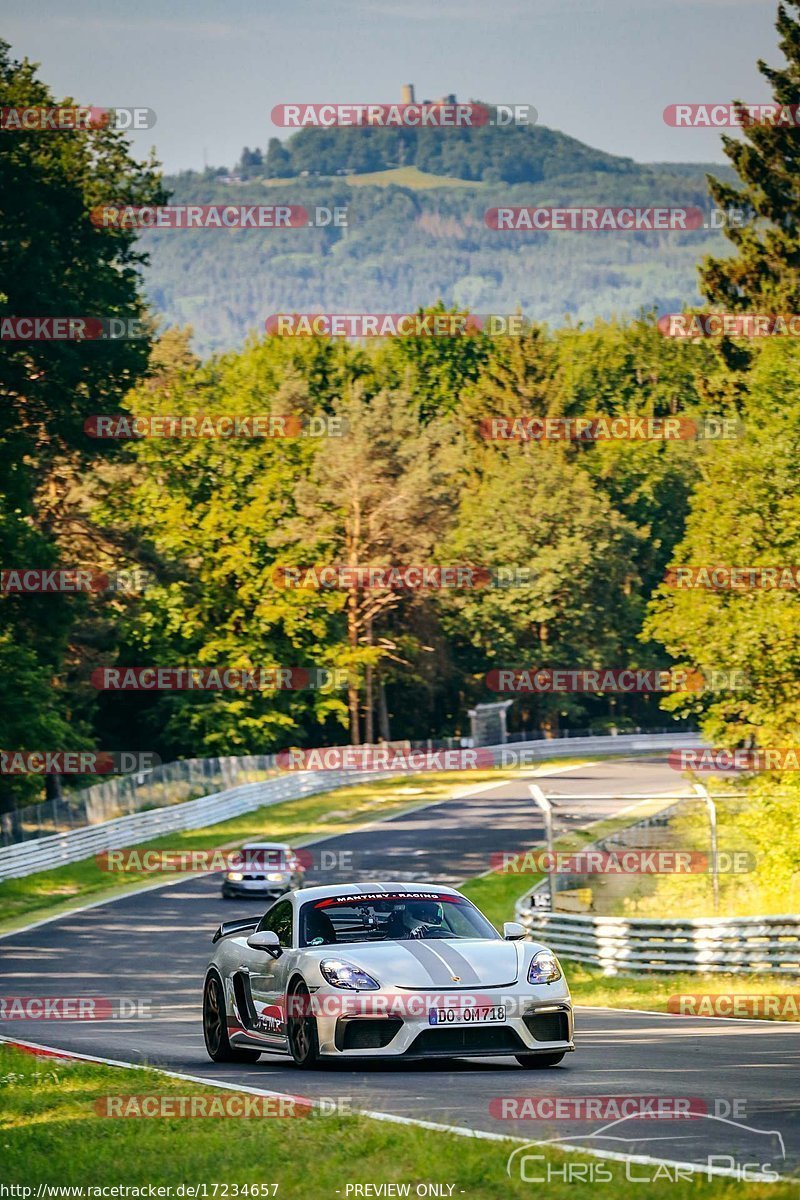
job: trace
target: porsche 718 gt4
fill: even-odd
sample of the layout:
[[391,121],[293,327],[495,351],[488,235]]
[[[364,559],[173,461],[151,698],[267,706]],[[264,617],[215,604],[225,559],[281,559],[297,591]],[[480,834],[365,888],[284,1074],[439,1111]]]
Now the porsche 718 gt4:
[[256,1061],[262,1052],[290,1055],[297,1067],[310,1069],[320,1061],[512,1055],[526,1068],[553,1066],[574,1048],[571,996],[558,960],[546,946],[525,941],[525,927],[509,921],[502,936],[467,898],[448,886],[391,883],[319,886],[295,890],[278,899],[262,917],[225,922],[214,935],[215,950],[206,974],[203,1001],[204,1038],[209,1055],[214,1061]]

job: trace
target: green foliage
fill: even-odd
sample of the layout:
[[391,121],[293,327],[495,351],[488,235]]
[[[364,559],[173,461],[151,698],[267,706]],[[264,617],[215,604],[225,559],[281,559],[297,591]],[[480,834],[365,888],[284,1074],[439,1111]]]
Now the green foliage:
[[403,165],[414,165],[424,172],[475,181],[487,179],[509,183],[535,183],[567,172],[598,171],[622,175],[637,170],[632,160],[603,153],[558,132],[538,126],[494,127],[487,124],[473,127],[461,126],[444,130],[431,128],[302,128],[288,139],[283,148],[288,160],[286,174],[297,176],[304,171],[317,175],[373,172]]
[[[712,304],[735,311],[797,312],[800,301],[800,195],[796,155],[796,127],[791,123],[783,125],[744,124],[743,137],[723,137],[724,149],[737,174],[736,186],[709,176],[710,192],[720,209],[740,209],[747,222],[727,225],[725,233],[737,252],[731,258],[706,258],[701,271],[702,290]],[[797,0],[789,0],[779,6],[776,25],[786,66],[775,70],[759,59],[758,68],[770,85],[775,102],[795,110],[800,100],[800,24],[796,18],[800,7]]]
[[[754,361],[744,419],[745,436],[737,442],[709,443],[699,460],[700,479],[692,495],[684,536],[671,557],[674,566],[793,566],[800,561],[800,502],[797,489],[797,447],[800,440],[800,354],[794,344],[774,342],[765,346]],[[796,745],[800,734],[800,707],[796,683],[800,669],[800,628],[797,592],[783,589],[730,590],[682,589],[664,583],[660,588],[645,630],[677,660],[703,670],[738,671],[747,679],[736,691],[701,694],[691,703],[686,696],[672,696],[668,705],[676,711],[703,713],[705,730],[715,742],[732,746],[747,738],[756,738],[764,746]]]
[[[152,697],[106,696],[102,724],[115,737],[132,719],[142,738],[156,738],[161,755],[225,753],[343,740],[348,723],[351,738],[466,733],[466,707],[491,696],[483,679],[496,666],[663,665],[663,653],[639,642],[644,603],[680,533],[674,515],[686,507],[697,449],[688,445],[522,445],[487,442],[475,432],[484,416],[635,411],[653,415],[697,404],[689,370],[676,359],[674,346],[640,322],[553,335],[537,327],[521,338],[397,339],[361,348],[334,340],[269,338],[203,365],[191,358],[184,339],[171,335],[159,343],[149,379],[127,397],[132,413],[328,415],[345,423],[346,437],[250,440],[146,439],[132,445],[130,465],[119,467],[94,518],[144,546],[159,580],[124,616],[114,655],[119,663],[185,666],[322,666],[349,670],[352,686],[332,693],[169,693]],[[526,586],[472,591],[406,592],[383,588],[297,591],[276,584],[278,567],[326,563],[388,565],[469,563],[483,568],[522,568],[532,575]],[[526,727],[591,720],[657,721],[653,705],[559,696],[518,702],[515,719]],[[588,375],[591,356],[602,362],[610,380],[599,402],[590,392]]]
[[[164,196],[151,164],[139,164],[130,157],[122,135],[108,128],[51,135],[23,131],[0,140],[0,316],[63,316],[140,319],[145,315],[139,270],[145,261],[130,230],[97,228],[90,219],[91,209],[105,202],[149,203]],[[76,544],[85,549],[67,512],[72,502],[70,490],[97,454],[83,431],[83,422],[91,413],[116,411],[121,397],[148,363],[149,339],[100,342],[5,341],[0,371],[0,557],[4,569],[73,564]],[[75,643],[75,621],[87,615],[82,598],[48,595],[0,597],[4,633],[0,647],[6,685],[0,709],[0,745],[33,749],[72,748],[82,744],[90,731],[75,695],[66,687],[71,663],[80,655]],[[0,41],[0,106],[52,106],[56,100],[29,63],[13,61],[6,43]],[[32,795],[32,781],[5,777],[0,785],[0,807]]]
[[[596,491],[582,466],[568,462],[558,447],[533,445],[507,454],[497,454],[486,466],[479,484],[465,487],[447,547],[451,559],[508,571],[519,566],[530,573],[530,584],[455,592],[443,601],[445,627],[457,644],[463,641],[464,666],[477,676],[498,667],[542,668],[573,665],[587,667],[629,662],[640,620],[641,599],[633,561],[637,530],[614,510],[604,495]],[[526,698],[518,703],[527,710],[528,722],[557,728],[559,717],[578,716],[584,707],[574,696],[552,695]]]

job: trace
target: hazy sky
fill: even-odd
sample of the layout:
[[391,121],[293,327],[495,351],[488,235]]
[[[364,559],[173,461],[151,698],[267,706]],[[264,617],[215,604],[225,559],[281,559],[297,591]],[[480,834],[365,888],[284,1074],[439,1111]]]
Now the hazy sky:
[[418,99],[455,91],[459,98],[534,104],[541,122],[604,150],[646,161],[721,161],[718,133],[666,127],[661,116],[665,105],[676,102],[761,101],[770,95],[754,64],[758,57],[779,65],[774,0],[485,0],[157,0],[138,1],[34,0],[5,14],[3,33],[16,55],[41,62],[41,76],[59,95],[98,105],[140,105],[157,111],[157,125],[133,140],[140,155],[154,145],[167,171],[202,167],[205,154],[210,165],[233,165],[243,145],[264,147],[269,137],[286,134],[272,127],[269,114],[273,104],[292,101],[384,101],[398,99],[401,83],[415,82]]

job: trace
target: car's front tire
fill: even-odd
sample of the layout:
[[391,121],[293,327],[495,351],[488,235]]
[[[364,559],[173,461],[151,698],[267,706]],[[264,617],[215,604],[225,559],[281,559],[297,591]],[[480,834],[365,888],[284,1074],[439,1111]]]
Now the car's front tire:
[[203,998],[203,1031],[206,1048],[210,1058],[216,1062],[256,1062],[260,1057],[260,1051],[243,1049],[232,1046],[228,1038],[226,1013],[222,983],[217,975],[211,973],[206,981]]
[[301,1069],[312,1069],[319,1064],[319,1046],[317,1022],[310,1010],[310,995],[305,984],[301,981],[295,985],[288,997],[287,1032],[288,1047],[295,1065]]
[[547,1054],[533,1054],[527,1055],[521,1054],[515,1056],[518,1063],[522,1066],[528,1069],[539,1069],[551,1067],[558,1065],[564,1057],[566,1052],[555,1052]]

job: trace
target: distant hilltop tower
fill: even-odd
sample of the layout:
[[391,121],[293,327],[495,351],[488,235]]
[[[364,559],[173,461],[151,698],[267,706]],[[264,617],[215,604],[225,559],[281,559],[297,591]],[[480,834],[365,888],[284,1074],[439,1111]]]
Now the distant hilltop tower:
[[[401,104],[415,104],[415,89],[414,84],[403,84],[401,87]],[[439,106],[457,104],[457,98],[455,93],[449,93],[434,101],[427,99],[421,102],[425,105],[435,104]]]

